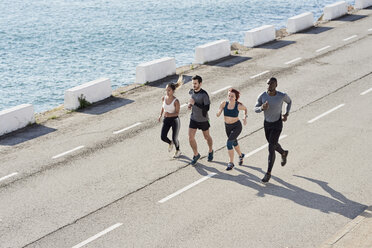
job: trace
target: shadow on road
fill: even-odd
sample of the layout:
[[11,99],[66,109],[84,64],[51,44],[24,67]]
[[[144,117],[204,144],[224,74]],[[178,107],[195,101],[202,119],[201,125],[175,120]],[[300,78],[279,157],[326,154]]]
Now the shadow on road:
[[26,127],[11,133],[5,135],[0,138],[0,145],[3,146],[14,146],[27,141],[34,139],[53,132],[57,130],[57,129],[52,128],[42,125],[38,124],[34,124]]
[[334,28],[331,27],[313,27],[299,32],[297,33],[304,34],[319,34],[330,30]]
[[133,100],[127,99],[111,96],[111,97],[93,104],[93,105],[90,106],[81,110],[77,110],[76,112],[77,112],[94,115],[100,115],[108,112],[134,102]]
[[[367,206],[348,199],[346,197],[329,186],[327,182],[300,176],[295,176],[308,180],[317,184],[331,196],[331,197],[326,196],[308,191],[297,186],[289,183],[273,175],[271,179],[282,185],[279,185],[269,183],[265,185],[261,183],[261,178],[242,169],[243,167],[262,173],[263,176],[265,173],[262,169],[257,167],[244,165],[240,167],[234,167],[235,170],[242,174],[237,175],[233,175],[226,173],[220,171],[214,167],[207,166],[203,164],[199,163],[199,165],[195,167],[199,174],[205,176],[209,173],[216,173],[213,179],[229,180],[251,188],[257,190],[257,196],[262,197],[266,195],[271,195],[287,199],[305,207],[319,210],[325,213],[336,213],[351,219],[353,219],[366,209]],[[213,162],[219,164],[226,166],[226,163],[218,162]]]
[[206,65],[213,66],[224,67],[228,68],[252,59],[251,57],[239,56],[235,55],[231,55],[224,58],[211,62],[206,63]]
[[257,46],[257,48],[270,49],[279,49],[292,44],[296,43],[295,41],[285,40],[276,40],[259,46]]
[[345,15],[345,16],[338,18],[332,21],[337,21],[352,22],[362,19],[368,16],[366,15]]

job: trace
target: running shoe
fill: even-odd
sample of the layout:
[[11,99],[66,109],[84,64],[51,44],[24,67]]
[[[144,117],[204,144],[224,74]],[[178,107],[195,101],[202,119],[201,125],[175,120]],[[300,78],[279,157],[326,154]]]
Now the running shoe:
[[281,157],[282,158],[281,165],[284,166],[285,166],[287,162],[287,158],[289,151],[288,150],[284,151],[284,152]]
[[271,174],[267,173],[266,173],[264,177],[261,181],[264,183],[266,183],[270,180],[271,176]]
[[171,142],[168,147],[168,152],[171,152],[172,151],[174,146],[173,142]]
[[214,151],[212,149],[212,152],[209,152],[208,155],[208,160],[209,162],[213,160],[213,155]]
[[245,155],[243,152],[241,156],[239,156],[239,165],[241,166],[243,164],[243,160],[245,156]]
[[181,151],[180,150],[176,150],[174,154],[173,158],[177,158],[181,155]]
[[232,170],[234,166],[235,165],[231,162],[229,162],[227,167],[226,170]]
[[193,155],[193,160],[191,161],[191,165],[195,165],[200,157],[202,156],[198,153],[198,155],[194,156]]

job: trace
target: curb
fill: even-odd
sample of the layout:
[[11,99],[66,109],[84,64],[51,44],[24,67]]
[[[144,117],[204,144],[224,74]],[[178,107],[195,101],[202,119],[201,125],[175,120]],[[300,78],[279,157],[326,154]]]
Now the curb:
[[360,231],[360,226],[362,231],[366,230],[368,234],[369,232],[368,230],[372,231],[372,220],[368,223],[367,219],[372,218],[372,206],[369,206],[367,209],[354,219],[347,224],[333,236],[322,244],[319,248],[332,248],[341,247],[354,247],[344,243],[346,239],[353,241],[355,247],[372,247],[372,239],[365,239],[363,232]]

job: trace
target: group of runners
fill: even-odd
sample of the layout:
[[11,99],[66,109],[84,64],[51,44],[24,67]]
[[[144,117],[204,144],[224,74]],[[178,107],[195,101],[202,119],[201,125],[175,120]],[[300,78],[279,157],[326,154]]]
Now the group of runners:
[[[276,90],[278,84],[276,78],[272,77],[267,82],[267,90],[259,95],[254,109],[256,113],[264,112],[264,130],[268,145],[269,156],[268,157],[268,168],[262,182],[266,183],[270,180],[272,170],[275,160],[275,151],[281,155],[281,165],[283,166],[287,163],[288,150],[284,150],[278,142],[283,127],[283,123],[287,120],[291,107],[291,99],[287,94]],[[198,129],[202,130],[203,135],[208,145],[209,150],[207,160],[213,161],[213,141],[209,131],[210,125],[208,112],[210,109],[210,99],[208,94],[202,87],[202,77],[196,75],[192,77],[192,88],[189,93],[190,97],[188,107],[191,111],[188,135],[190,145],[193,151],[193,156],[191,164],[195,165],[201,156],[199,152],[195,138],[196,132]],[[231,170],[234,166],[234,149],[239,157],[239,165],[242,165],[245,154],[241,152],[238,142],[238,137],[242,130],[242,124],[239,118],[239,112],[244,111],[243,125],[247,125],[247,108],[243,103],[239,102],[240,92],[232,87],[228,91],[228,99],[220,104],[217,114],[218,118],[223,112],[225,124],[225,129],[227,136],[227,148],[229,157],[229,161],[226,170]],[[162,97],[162,106],[160,114],[158,119],[159,123],[164,115],[161,133],[161,139],[169,145],[168,150],[170,153],[175,146],[174,158],[180,157],[181,152],[178,137],[180,126],[180,120],[178,116],[180,109],[180,103],[174,94],[176,90],[183,84],[182,77],[180,77],[177,83],[171,83],[166,85],[166,95]],[[285,114],[282,114],[282,108],[284,101],[287,105]],[[168,139],[168,132],[172,127],[172,139]]]

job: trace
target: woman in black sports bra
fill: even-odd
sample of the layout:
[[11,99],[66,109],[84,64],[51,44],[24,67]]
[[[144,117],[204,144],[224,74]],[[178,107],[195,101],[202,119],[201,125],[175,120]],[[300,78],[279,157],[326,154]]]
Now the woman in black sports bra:
[[228,153],[230,161],[229,162],[226,170],[231,170],[234,166],[234,152],[233,147],[239,156],[239,165],[242,165],[245,154],[241,153],[237,138],[242,130],[242,125],[239,119],[239,111],[243,109],[245,113],[243,123],[245,126],[247,122],[247,108],[241,103],[238,100],[240,96],[240,92],[232,88],[228,90],[228,101],[223,101],[220,106],[217,115],[219,117],[223,110],[224,114],[225,126],[226,133],[228,137],[227,144]]

